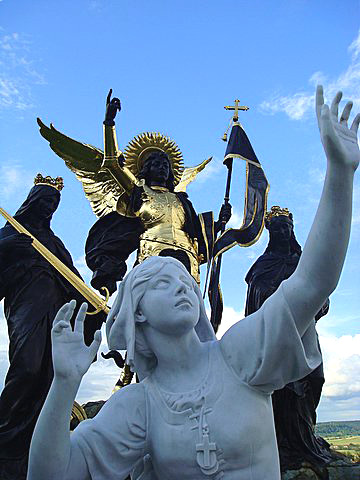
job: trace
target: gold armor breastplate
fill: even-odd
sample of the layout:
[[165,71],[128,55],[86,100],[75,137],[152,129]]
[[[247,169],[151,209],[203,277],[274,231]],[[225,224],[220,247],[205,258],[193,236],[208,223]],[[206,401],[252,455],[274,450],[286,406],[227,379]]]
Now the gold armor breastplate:
[[188,234],[184,231],[185,221],[185,213],[182,204],[175,194],[170,192],[165,187],[155,187],[151,188],[143,183],[142,204],[140,210],[136,213],[140,218],[145,228],[145,232],[140,237],[140,246],[138,254],[138,260],[140,263],[150,256],[157,256],[163,250],[168,249],[185,251],[190,261],[191,273],[197,282],[199,282],[199,267],[197,241],[190,238]]

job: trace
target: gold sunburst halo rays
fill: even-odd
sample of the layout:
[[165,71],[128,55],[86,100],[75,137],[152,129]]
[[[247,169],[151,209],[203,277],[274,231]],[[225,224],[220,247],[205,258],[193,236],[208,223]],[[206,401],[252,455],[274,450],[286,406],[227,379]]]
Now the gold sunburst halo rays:
[[151,152],[158,150],[166,153],[168,156],[174,176],[174,182],[176,186],[179,183],[184,169],[182,153],[176,143],[167,136],[157,132],[145,132],[136,136],[129,142],[124,151],[125,165],[136,177],[139,174],[146,159]]

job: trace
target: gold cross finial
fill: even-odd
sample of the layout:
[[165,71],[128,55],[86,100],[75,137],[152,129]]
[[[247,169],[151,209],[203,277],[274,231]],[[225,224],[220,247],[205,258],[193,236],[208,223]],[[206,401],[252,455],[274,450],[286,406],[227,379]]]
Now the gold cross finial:
[[236,121],[238,121],[238,114],[239,110],[244,111],[250,110],[248,106],[243,106],[239,105],[240,101],[241,100],[237,99],[234,101],[235,105],[233,106],[225,106],[224,108],[227,110],[234,110],[233,120]]

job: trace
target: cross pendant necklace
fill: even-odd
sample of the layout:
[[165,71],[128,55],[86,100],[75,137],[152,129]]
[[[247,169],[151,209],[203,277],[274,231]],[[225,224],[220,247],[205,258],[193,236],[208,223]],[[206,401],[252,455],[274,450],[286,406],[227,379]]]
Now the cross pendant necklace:
[[216,453],[217,448],[215,442],[210,442],[209,435],[209,427],[204,416],[212,410],[208,409],[205,412],[205,404],[201,408],[199,422],[198,426],[199,438],[200,442],[196,444],[197,462],[202,471],[206,475],[211,475],[217,472],[219,467],[218,461]]

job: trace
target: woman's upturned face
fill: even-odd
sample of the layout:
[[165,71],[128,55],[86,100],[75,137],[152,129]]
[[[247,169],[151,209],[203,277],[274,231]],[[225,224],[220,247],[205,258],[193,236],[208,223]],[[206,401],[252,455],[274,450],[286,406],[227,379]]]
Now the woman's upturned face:
[[170,261],[147,283],[146,290],[142,298],[139,303],[138,312],[143,321],[147,322],[152,328],[166,334],[173,335],[180,335],[195,327],[198,321],[200,309],[199,300],[195,291],[195,283],[191,276],[182,268]]

